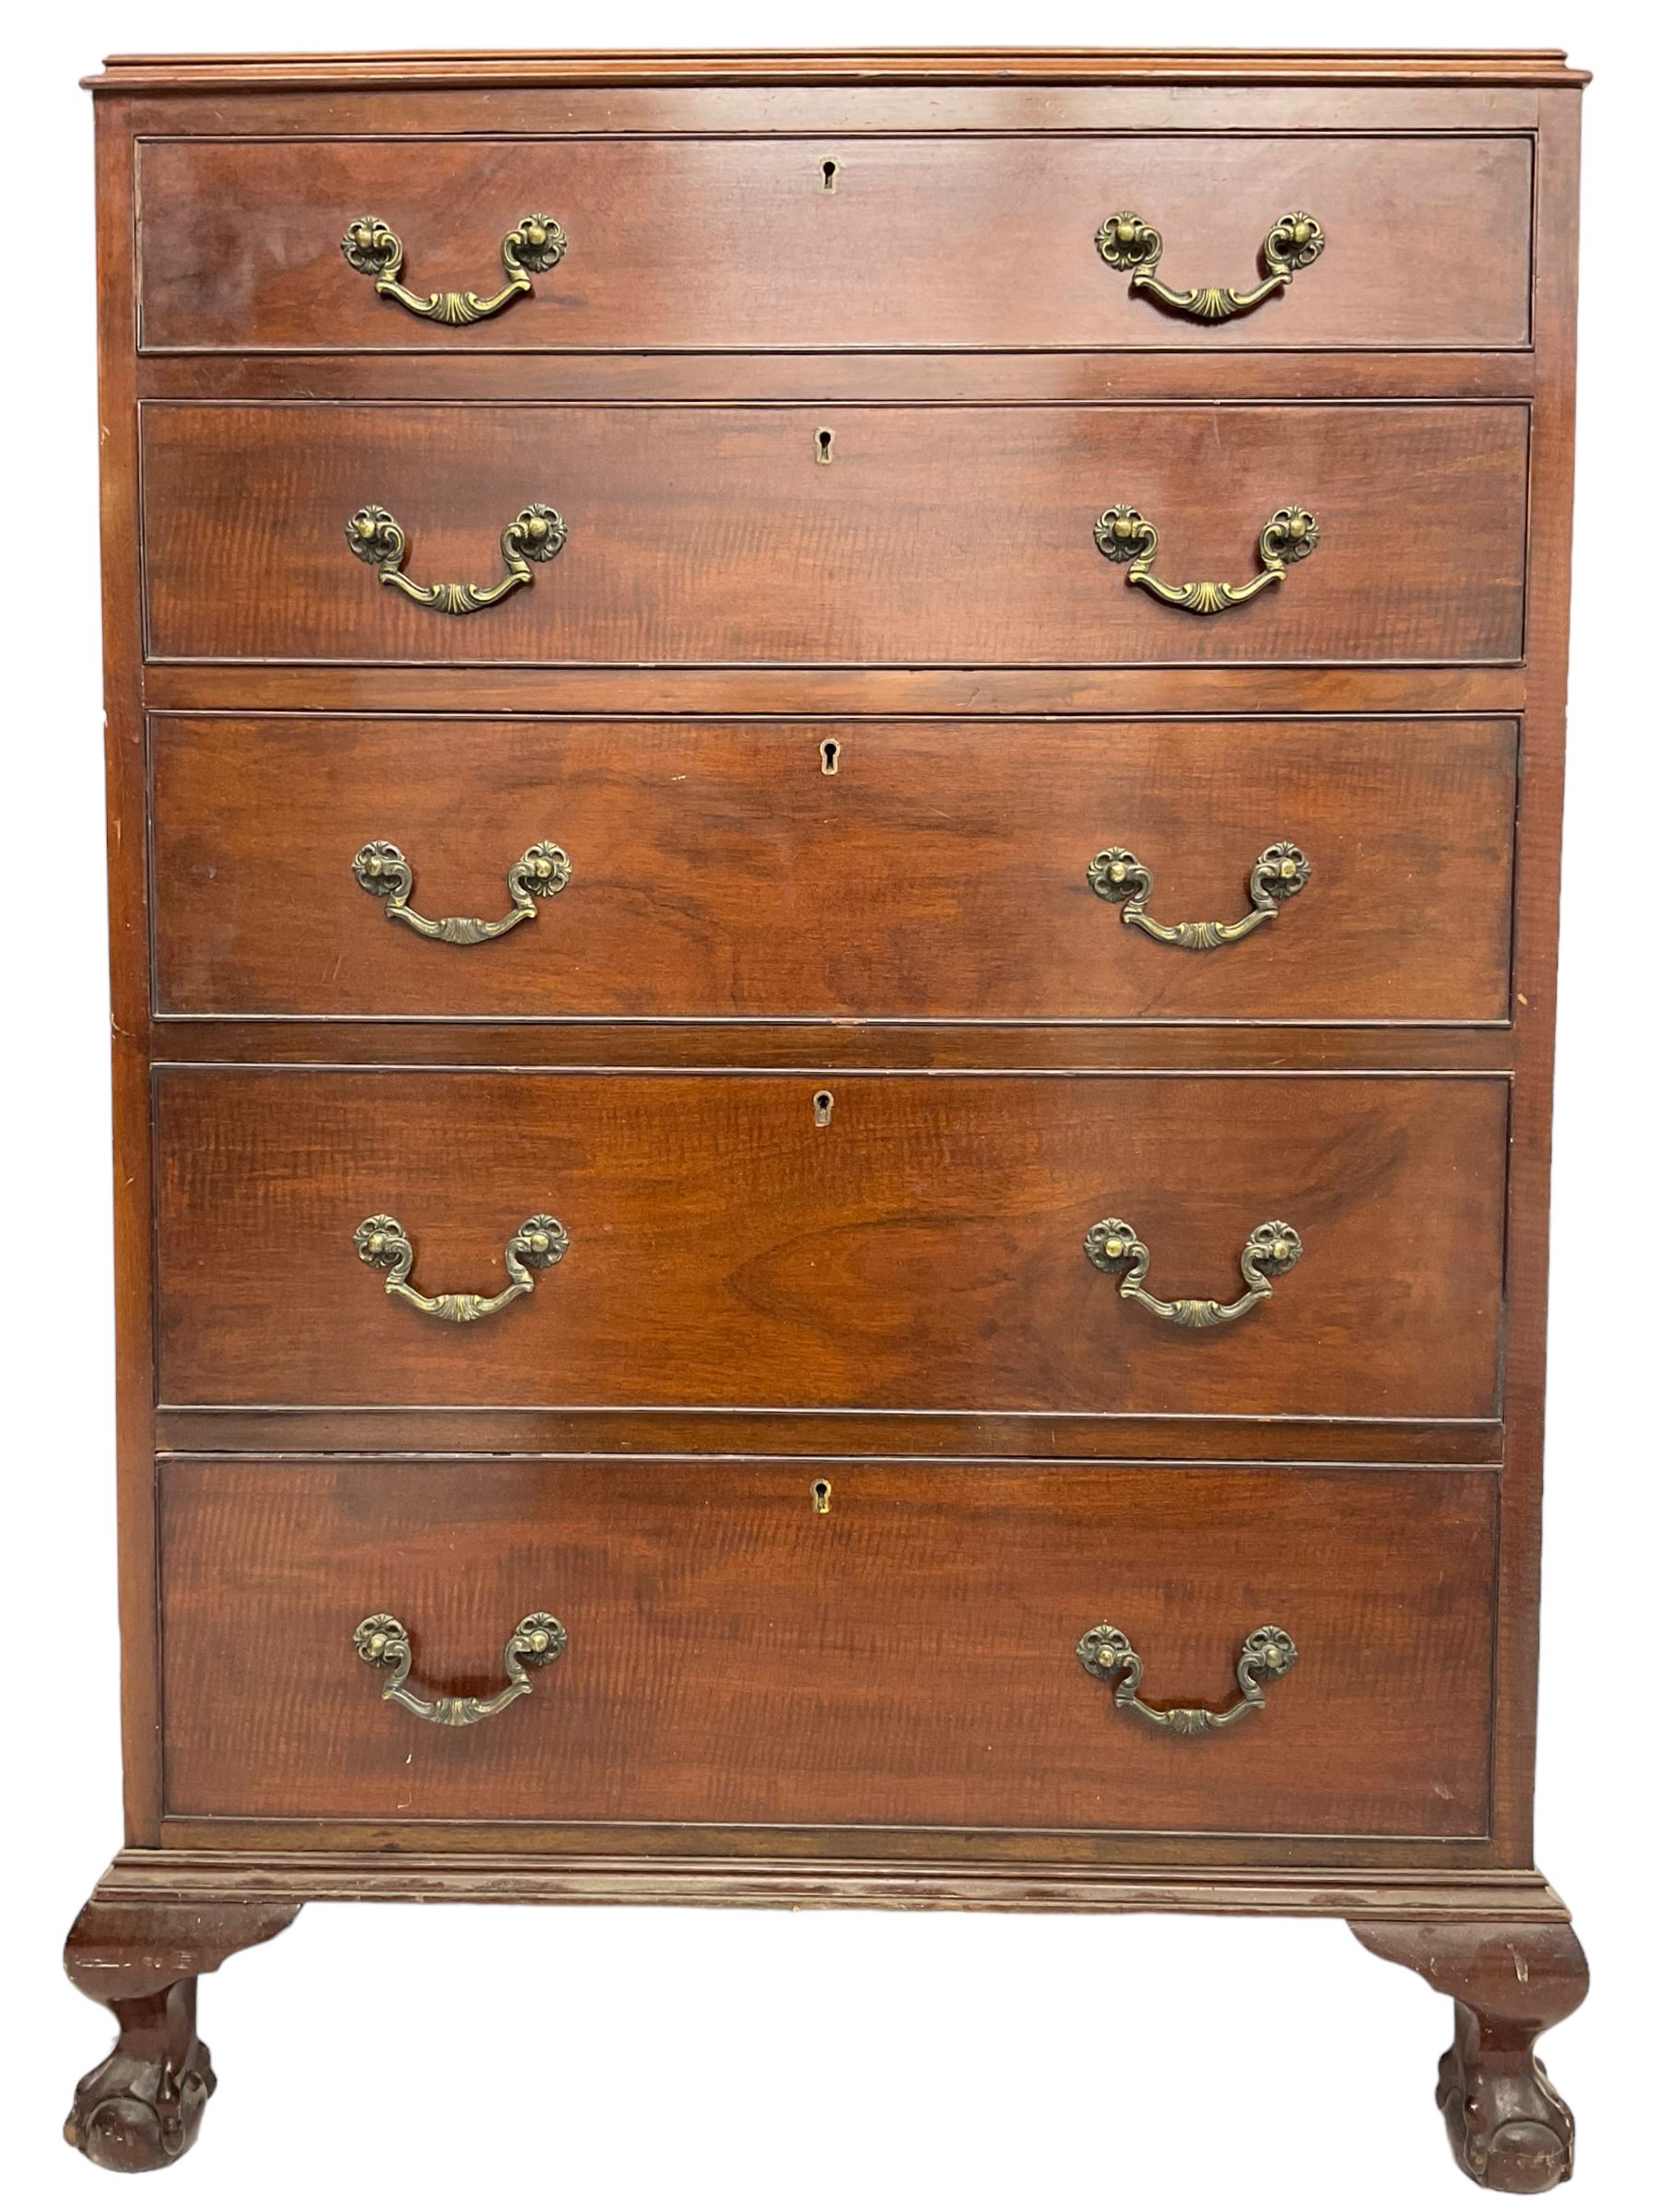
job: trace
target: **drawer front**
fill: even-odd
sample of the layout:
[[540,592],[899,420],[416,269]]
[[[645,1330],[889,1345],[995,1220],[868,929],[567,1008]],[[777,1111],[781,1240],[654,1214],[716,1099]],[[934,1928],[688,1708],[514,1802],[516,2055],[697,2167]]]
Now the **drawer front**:
[[[174,1816],[647,1822],[1466,1837],[1487,1829],[1495,1502],[1488,1472],[1424,1475],[756,1461],[715,1476],[695,1462],[164,1463],[159,1485],[167,1806]],[[523,1618],[553,1616],[569,1640],[554,1663],[520,1668],[530,1690],[473,1726],[436,1725],[379,1695],[391,1675],[359,1660],[353,1630],[370,1616],[389,1615],[408,1632],[410,1695],[488,1698],[511,1685],[502,1649]],[[1182,1735],[1113,1702],[1120,1683],[1084,1671],[1078,1641],[1103,1623],[1122,1630],[1145,1665],[1140,1696],[1153,1706],[1231,1707],[1243,1641],[1262,1626],[1287,1631],[1298,1653],[1288,1671],[1256,1675],[1264,1703],[1220,1730]]]
[[[1528,413],[1521,404],[742,406],[151,402],[141,411],[147,651],[157,658],[425,663],[1035,665],[1514,660],[1521,653]],[[1316,518],[1317,545],[1245,602],[1206,617],[1134,582],[1145,533],[1096,542],[1103,513],[1130,508],[1159,534],[1152,573],[1171,586],[1220,582],[1237,590],[1269,573],[1257,538],[1277,512],[1299,507]],[[401,574],[422,591],[464,584],[476,595],[512,581],[501,535],[533,504],[555,510],[569,534],[556,558],[551,525],[517,561],[524,581],[463,618],[412,599],[347,543],[353,515],[382,509],[403,534]],[[394,566],[398,541],[382,531],[359,546]]]
[[[1500,1077],[759,1076],[167,1067],[159,1072],[159,1361],[163,1400],[182,1404],[812,1407],[1489,1418],[1497,1409],[1508,1086]],[[1230,1303],[1247,1294],[1241,1253],[1260,1224],[1288,1222],[1304,1253],[1266,1301],[1219,1325],[1183,1327],[1123,1295],[1133,1253],[1084,1251],[1088,1231],[1108,1218],[1129,1222],[1148,1251],[1147,1294]],[[427,1296],[496,1297],[510,1288],[506,1244],[533,1215],[552,1216],[571,1241],[502,1308],[462,1327],[389,1295],[390,1231],[361,1265],[353,1230],[382,1214],[400,1223],[413,1253],[408,1284]]]
[[[742,724],[160,717],[151,724],[158,1006],[174,1014],[1022,1020],[1493,1021],[1507,1016],[1516,733],[1512,722]],[[550,840],[569,862],[569,881],[533,900],[507,883],[513,862]],[[1243,931],[1198,957],[1147,933],[1139,913],[1159,927],[1211,919]],[[433,923],[455,914],[512,926],[480,947],[430,939],[403,908]],[[394,844],[414,883],[352,868],[374,841]],[[1309,863],[1284,898],[1283,858],[1258,878],[1263,852],[1288,839]],[[1129,853],[1153,875],[1153,896],[1122,862],[1095,865],[1102,850]]]
[[[1528,344],[1532,216],[1531,150],[1526,137],[1161,136],[891,138],[150,141],[139,147],[141,340],[147,349],[855,349],[866,347],[1515,347]],[[1156,276],[1174,290],[1216,285],[1248,293],[1267,276],[1263,241],[1287,211],[1313,214],[1326,241],[1320,257],[1255,309],[1216,323],[1169,310],[1103,261],[1095,240],[1104,218],[1134,210],[1165,240]],[[558,221],[566,253],[491,315],[461,326],[409,312],[346,262],[341,238],[359,218],[378,217],[402,241],[401,283],[421,300],[452,289],[494,298],[507,283],[500,241],[534,211]]]

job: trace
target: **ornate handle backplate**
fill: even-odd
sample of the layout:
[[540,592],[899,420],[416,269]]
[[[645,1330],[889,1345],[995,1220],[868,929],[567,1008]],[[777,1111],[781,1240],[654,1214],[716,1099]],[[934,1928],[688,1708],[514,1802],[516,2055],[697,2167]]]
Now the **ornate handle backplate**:
[[567,1251],[571,1238],[561,1224],[549,1215],[538,1214],[528,1218],[506,1243],[503,1260],[511,1281],[506,1288],[491,1297],[467,1292],[425,1296],[407,1281],[414,1263],[413,1246],[398,1220],[385,1214],[363,1219],[353,1234],[357,1256],[368,1266],[387,1272],[386,1291],[424,1312],[454,1323],[471,1323],[492,1315],[535,1288],[531,1272],[556,1265]]
[[1076,1653],[1087,1672],[1104,1682],[1118,1677],[1112,1697],[1115,1707],[1136,1713],[1158,1727],[1183,1736],[1215,1732],[1264,1707],[1266,1700],[1258,1676],[1277,1678],[1286,1673],[1298,1657],[1295,1643],[1284,1630],[1268,1625],[1257,1629],[1245,1639],[1235,1673],[1241,1694],[1232,1705],[1218,1711],[1205,1707],[1156,1708],[1138,1696],[1144,1664],[1122,1630],[1103,1622],[1088,1631],[1079,1641]]
[[500,255],[507,281],[498,294],[484,300],[474,292],[443,291],[422,298],[397,281],[405,253],[401,239],[377,216],[354,218],[341,241],[341,251],[351,268],[374,278],[377,295],[396,301],[417,316],[453,325],[466,325],[490,316],[532,289],[531,275],[544,273],[562,259],[568,245],[560,224],[541,213],[526,216],[501,241]]
[[505,1688],[487,1697],[441,1695],[429,1700],[405,1687],[413,1662],[409,1635],[403,1623],[390,1614],[376,1614],[362,1620],[354,1631],[353,1641],[359,1659],[373,1668],[392,1670],[381,1694],[383,1700],[396,1702],[422,1720],[447,1726],[469,1725],[491,1717],[534,1689],[525,1667],[545,1667],[562,1654],[568,1641],[567,1630],[553,1615],[538,1611],[524,1618],[507,1641],[502,1665],[509,1678]]
[[1265,590],[1283,582],[1289,564],[1307,559],[1317,547],[1320,531],[1315,516],[1300,506],[1287,506],[1276,512],[1263,527],[1258,539],[1259,571],[1240,586],[1201,581],[1171,585],[1149,572],[1159,545],[1158,528],[1131,505],[1116,505],[1102,512],[1093,529],[1100,552],[1115,565],[1129,565],[1128,583],[1144,587],[1166,604],[1207,616],[1244,603]]
[[465,917],[427,918],[416,912],[407,903],[413,893],[413,868],[399,848],[386,841],[371,841],[360,849],[352,861],[353,877],[366,892],[385,901],[386,919],[405,924],[425,938],[453,945],[472,946],[500,937],[523,922],[535,919],[538,901],[556,895],[571,880],[570,858],[559,845],[545,841],[533,845],[507,870],[507,882],[513,911],[498,922]]
[[1309,879],[1312,865],[1300,849],[1286,840],[1266,847],[1253,866],[1248,879],[1252,911],[1237,922],[1159,924],[1146,912],[1153,892],[1153,873],[1127,849],[1115,847],[1099,853],[1088,865],[1088,879],[1099,898],[1123,907],[1122,920],[1161,943],[1201,952],[1239,941],[1275,918],[1282,902],[1298,894]]
[[1318,222],[1303,211],[1293,211],[1277,219],[1262,243],[1261,257],[1268,274],[1263,281],[1249,290],[1208,286],[1176,292],[1154,275],[1165,247],[1162,233],[1126,209],[1106,218],[1096,234],[1097,249],[1108,267],[1129,273],[1131,292],[1145,292],[1167,308],[1203,322],[1218,322],[1248,311],[1291,284],[1294,274],[1312,265],[1324,249],[1325,238]]
[[1152,1313],[1184,1328],[1206,1329],[1239,1318],[1273,1295],[1270,1279],[1288,1273],[1302,1256],[1303,1247],[1298,1232],[1283,1220],[1267,1221],[1253,1231],[1241,1254],[1240,1265],[1246,1287],[1245,1294],[1230,1303],[1185,1298],[1168,1302],[1152,1296],[1143,1287],[1151,1262],[1148,1250],[1127,1223],[1113,1217],[1096,1223],[1088,1232],[1083,1246],[1089,1262],[1103,1273],[1124,1276],[1118,1290],[1123,1299],[1135,1300]]
[[518,587],[533,582],[530,563],[548,561],[562,549],[568,535],[567,525],[554,508],[535,502],[523,509],[500,535],[501,556],[509,572],[497,583],[486,586],[447,583],[420,586],[401,572],[408,544],[406,532],[386,509],[371,504],[356,511],[346,527],[346,539],[355,557],[378,570],[381,583],[398,589],[417,604],[453,615],[465,615],[493,605]]

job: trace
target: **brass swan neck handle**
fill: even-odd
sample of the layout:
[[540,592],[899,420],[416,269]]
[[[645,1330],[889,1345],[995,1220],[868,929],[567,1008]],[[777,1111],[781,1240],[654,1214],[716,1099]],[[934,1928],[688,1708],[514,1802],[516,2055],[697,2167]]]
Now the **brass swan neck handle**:
[[1259,1627],[1245,1639],[1236,1668],[1240,1696],[1230,1706],[1218,1710],[1206,1707],[1154,1707],[1138,1696],[1144,1664],[1123,1631],[1103,1622],[1086,1632],[1076,1650],[1084,1670],[1101,1681],[1115,1681],[1113,1706],[1135,1713],[1157,1727],[1182,1736],[1211,1733],[1231,1725],[1243,1716],[1265,1707],[1266,1696],[1257,1677],[1280,1677],[1290,1668],[1299,1654],[1292,1640],[1283,1630],[1271,1626]]
[[381,584],[394,587],[418,605],[459,617],[492,606],[520,586],[533,582],[531,563],[549,560],[561,550],[568,537],[568,527],[555,508],[534,502],[523,509],[500,534],[500,550],[508,573],[495,584],[484,586],[451,583],[418,585],[401,572],[407,547],[407,534],[385,508],[369,504],[356,511],[346,526],[346,540],[355,557],[378,570]]
[[1123,909],[1122,921],[1159,942],[1188,950],[1205,951],[1240,941],[1276,918],[1282,902],[1297,895],[1310,879],[1311,865],[1303,851],[1288,841],[1280,841],[1263,851],[1250,871],[1249,890],[1252,911],[1238,921],[1161,924],[1146,912],[1153,893],[1153,873],[1127,849],[1114,846],[1100,853],[1088,863],[1088,880],[1098,897]]
[[569,1233],[555,1218],[541,1213],[528,1218],[505,1245],[504,1263],[511,1281],[506,1288],[492,1296],[465,1292],[425,1296],[407,1281],[414,1264],[413,1245],[397,1219],[383,1214],[364,1218],[353,1234],[358,1259],[371,1268],[387,1272],[386,1292],[424,1312],[453,1323],[471,1323],[493,1315],[535,1288],[531,1270],[544,1270],[559,1263],[570,1245]]
[[561,1623],[548,1612],[535,1612],[523,1618],[506,1642],[502,1663],[509,1680],[503,1688],[486,1697],[441,1695],[426,1700],[405,1687],[413,1664],[409,1632],[395,1616],[377,1613],[361,1620],[352,1635],[359,1658],[372,1668],[392,1670],[381,1692],[382,1700],[396,1702],[421,1720],[447,1726],[471,1725],[491,1717],[534,1689],[525,1668],[545,1666],[557,1660],[566,1648],[568,1634]]
[[1294,210],[1277,218],[1262,242],[1261,259],[1268,274],[1252,289],[1206,285],[1177,292],[1154,275],[1165,247],[1162,232],[1125,209],[1105,219],[1096,233],[1096,245],[1102,261],[1114,270],[1129,273],[1131,292],[1144,292],[1168,309],[1206,323],[1223,321],[1251,310],[1290,285],[1296,273],[1312,265],[1324,251],[1326,239],[1318,221],[1303,211]]
[[499,938],[524,922],[536,919],[537,902],[559,893],[571,881],[571,866],[568,856],[559,845],[546,841],[534,844],[508,869],[506,878],[513,911],[498,922],[470,917],[446,917],[435,920],[418,914],[407,902],[413,894],[413,867],[397,845],[378,839],[364,845],[354,857],[351,870],[359,885],[368,893],[384,901],[387,921],[401,922],[427,939],[452,945],[471,946]]
[[1258,539],[1259,571],[1240,586],[1202,581],[1171,585],[1150,572],[1159,544],[1157,527],[1134,507],[1123,503],[1104,510],[1093,527],[1099,552],[1115,565],[1128,565],[1128,583],[1145,588],[1164,603],[1205,617],[1247,602],[1262,592],[1284,582],[1289,565],[1308,558],[1317,547],[1320,529],[1315,516],[1300,506],[1286,506],[1276,512],[1262,527]]
[[1273,1295],[1271,1278],[1288,1273],[1302,1256],[1302,1242],[1296,1230],[1281,1219],[1264,1223],[1252,1232],[1241,1253],[1240,1265],[1246,1287],[1244,1294],[1230,1303],[1185,1298],[1168,1302],[1150,1294],[1143,1287],[1150,1264],[1149,1251],[1125,1221],[1111,1217],[1091,1226],[1084,1241],[1085,1256],[1102,1273],[1124,1276],[1118,1290],[1123,1299],[1133,1300],[1161,1319],[1190,1329],[1206,1329],[1237,1319]]
[[447,325],[466,325],[493,315],[520,296],[532,292],[532,275],[545,273],[564,257],[568,241],[559,223],[539,212],[526,216],[502,239],[500,254],[507,281],[497,294],[483,300],[476,292],[449,290],[422,297],[397,282],[404,257],[403,240],[377,216],[358,217],[349,223],[341,241],[341,251],[351,268],[373,278],[377,296],[396,301],[414,315]]

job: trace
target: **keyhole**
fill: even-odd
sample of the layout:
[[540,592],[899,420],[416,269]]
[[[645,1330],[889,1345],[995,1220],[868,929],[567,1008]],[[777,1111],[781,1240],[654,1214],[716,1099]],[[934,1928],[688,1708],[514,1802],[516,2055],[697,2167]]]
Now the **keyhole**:
[[830,1512],[831,1484],[828,1479],[819,1478],[811,1485],[812,1508],[815,1513],[827,1514]]
[[832,462],[833,429],[824,428],[818,430],[816,436],[817,451],[816,457],[818,464],[828,465]]
[[813,1104],[815,1124],[819,1127],[830,1126],[832,1117],[834,1103],[832,1092],[821,1090],[814,1094]]
[[821,165],[823,191],[833,193],[840,166],[834,159],[825,159]]
[[821,772],[828,777],[838,774],[840,749],[840,742],[831,738],[827,738],[819,744]]

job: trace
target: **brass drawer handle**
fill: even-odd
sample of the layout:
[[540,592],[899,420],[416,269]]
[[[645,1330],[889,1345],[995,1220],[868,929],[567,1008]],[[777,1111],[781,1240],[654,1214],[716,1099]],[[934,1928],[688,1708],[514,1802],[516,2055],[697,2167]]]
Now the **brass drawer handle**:
[[1282,1220],[1266,1221],[1253,1231],[1241,1254],[1240,1266],[1247,1288],[1244,1295],[1230,1303],[1188,1298],[1167,1302],[1151,1295],[1143,1287],[1149,1265],[1149,1252],[1127,1223],[1113,1217],[1094,1224],[1086,1236],[1084,1249],[1089,1262],[1103,1273],[1124,1276],[1118,1291],[1123,1299],[1135,1300],[1152,1313],[1184,1328],[1206,1329],[1237,1319],[1273,1295],[1270,1278],[1288,1273],[1302,1256],[1303,1247],[1297,1231]]
[[417,316],[452,325],[470,324],[495,313],[532,288],[531,275],[545,273],[563,258],[568,245],[560,224],[539,212],[526,217],[501,241],[500,256],[507,280],[500,293],[485,300],[471,291],[445,291],[422,298],[396,281],[405,257],[401,238],[376,216],[354,218],[341,240],[341,251],[351,268],[374,278],[376,294],[396,301]]
[[545,841],[533,845],[508,869],[506,878],[513,911],[497,922],[459,916],[432,920],[417,913],[407,903],[413,892],[413,868],[398,846],[384,841],[371,841],[355,854],[351,867],[358,884],[371,895],[386,901],[386,919],[405,924],[425,938],[452,945],[471,946],[500,938],[523,922],[535,920],[538,901],[554,896],[568,885],[572,872],[569,857],[559,845]]
[[548,561],[562,549],[568,535],[567,525],[555,509],[535,502],[522,510],[500,534],[501,555],[509,573],[497,583],[486,586],[447,583],[420,586],[401,572],[408,544],[406,532],[387,510],[373,504],[359,509],[346,526],[346,539],[355,557],[378,570],[381,584],[397,588],[417,604],[460,617],[495,604],[519,586],[533,582],[530,563]]
[[1266,1700],[1257,1676],[1276,1678],[1285,1674],[1299,1656],[1294,1642],[1283,1630],[1270,1626],[1259,1627],[1245,1639],[1235,1672],[1241,1694],[1234,1703],[1219,1712],[1206,1707],[1156,1708],[1138,1696],[1144,1664],[1122,1630],[1103,1622],[1087,1632],[1077,1646],[1077,1655],[1087,1672],[1104,1682],[1120,1676],[1112,1695],[1115,1707],[1136,1713],[1154,1725],[1178,1735],[1196,1735],[1228,1727],[1247,1713],[1264,1708]]
[[468,1292],[425,1296],[407,1281],[414,1263],[413,1246],[399,1222],[388,1214],[366,1218],[353,1233],[357,1255],[366,1265],[387,1272],[386,1294],[401,1299],[423,1312],[454,1323],[471,1323],[492,1315],[535,1288],[530,1270],[543,1270],[559,1263],[568,1248],[571,1238],[561,1224],[549,1215],[530,1216],[505,1245],[504,1263],[511,1280],[507,1288],[490,1297]]
[[1263,527],[1258,539],[1259,571],[1240,586],[1201,581],[1171,585],[1149,572],[1159,547],[1158,528],[1131,505],[1116,505],[1102,512],[1093,529],[1100,552],[1115,565],[1129,564],[1128,582],[1148,590],[1166,604],[1207,616],[1247,602],[1266,588],[1284,582],[1288,564],[1307,559],[1317,547],[1320,528],[1314,516],[1303,508],[1289,505],[1276,512]]
[[1303,211],[1292,211],[1279,218],[1262,242],[1261,258],[1267,271],[1266,278],[1251,290],[1208,286],[1175,292],[1153,274],[1165,248],[1161,232],[1127,209],[1106,218],[1096,234],[1097,249],[1109,268],[1129,272],[1131,292],[1144,291],[1166,307],[1202,322],[1218,322],[1248,311],[1291,284],[1295,273],[1311,266],[1324,250],[1325,239],[1319,222]]
[[1123,907],[1122,920],[1158,941],[1189,950],[1204,951],[1239,941],[1275,918],[1283,901],[1297,895],[1309,880],[1312,866],[1303,851],[1287,840],[1266,847],[1253,865],[1248,877],[1252,912],[1234,923],[1182,923],[1171,925],[1157,922],[1146,911],[1153,891],[1153,873],[1127,849],[1113,847],[1098,853],[1088,865],[1088,878],[1098,898]]
[[359,1658],[373,1668],[393,1670],[381,1693],[382,1700],[396,1702],[418,1718],[445,1726],[470,1725],[493,1716],[534,1688],[524,1668],[547,1666],[561,1655],[569,1640],[565,1628],[551,1613],[535,1612],[522,1619],[505,1644],[502,1664],[509,1679],[505,1688],[487,1697],[441,1695],[428,1700],[405,1688],[413,1660],[408,1632],[402,1622],[390,1614],[377,1614],[361,1620],[352,1635]]

